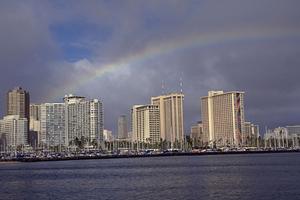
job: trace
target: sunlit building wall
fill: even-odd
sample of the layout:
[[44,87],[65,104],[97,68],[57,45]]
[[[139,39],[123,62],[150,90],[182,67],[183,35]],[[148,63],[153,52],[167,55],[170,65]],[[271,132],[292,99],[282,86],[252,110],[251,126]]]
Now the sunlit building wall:
[[87,100],[83,97],[71,95],[66,95],[64,99],[65,103],[65,125],[66,139],[65,143],[68,145],[74,144],[75,139],[82,140],[86,143],[98,142],[99,143],[103,141],[103,106],[101,101],[96,99],[92,100]]
[[201,113],[203,125],[203,129],[204,135],[208,137],[211,145],[222,146],[242,146],[242,136],[244,132],[245,128],[244,113],[244,92],[236,92],[238,91],[224,93],[223,91],[210,91],[206,97],[201,97]]
[[40,126],[41,130],[40,143],[44,144],[45,145],[52,146],[65,145],[65,141],[66,137],[65,132],[65,104],[63,103],[45,103],[40,106],[41,110],[40,119]]
[[156,105],[134,105],[131,111],[132,127],[133,141],[149,143],[154,144],[159,142],[160,140],[160,118],[159,107]]
[[159,107],[160,117],[160,131],[162,140],[164,140],[173,144],[175,141],[182,142],[184,141],[184,128],[183,111],[183,107],[184,95],[181,93],[173,93],[171,94],[154,97],[151,98],[151,103],[152,105],[156,105]]

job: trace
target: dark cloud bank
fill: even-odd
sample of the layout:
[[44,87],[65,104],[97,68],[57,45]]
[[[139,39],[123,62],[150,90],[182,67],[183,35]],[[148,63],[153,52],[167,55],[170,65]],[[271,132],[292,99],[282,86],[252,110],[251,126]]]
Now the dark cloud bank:
[[[119,114],[129,114],[130,107],[134,104],[150,103],[150,97],[161,93],[161,81],[165,82],[167,91],[179,91],[179,78],[183,79],[185,98],[185,127],[188,132],[190,125],[200,119],[200,97],[206,95],[208,90],[216,89],[245,91],[246,115],[247,120],[260,124],[261,128],[300,123],[300,22],[299,1],[228,1],[224,2],[210,1],[133,1],[88,1],[78,1],[72,4],[59,1],[29,1],[25,2],[15,1],[0,1],[0,77],[1,113],[4,114],[5,102],[5,91],[19,84],[30,91],[32,102],[62,101],[57,97],[49,98],[49,93],[56,88],[61,88],[62,93],[75,93],[93,98],[101,98],[104,102],[106,128],[116,131],[116,121]],[[269,30],[288,30],[289,34],[272,38],[272,32],[267,36],[237,40],[233,39],[211,45],[189,47],[154,57],[137,64],[100,77],[71,91],[63,87],[67,81],[76,84],[84,70],[76,67],[76,63],[84,60],[92,69],[136,53],[153,45],[171,41],[183,40],[193,35],[243,32],[250,30],[257,33]]]

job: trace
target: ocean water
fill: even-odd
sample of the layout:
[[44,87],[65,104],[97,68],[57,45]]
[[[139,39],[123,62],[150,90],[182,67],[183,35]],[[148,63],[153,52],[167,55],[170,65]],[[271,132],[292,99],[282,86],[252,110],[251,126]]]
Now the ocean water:
[[276,154],[219,155],[201,156],[140,158],[99,160],[85,160],[25,163],[0,163],[0,199],[24,199],[28,200],[41,199],[45,200],[52,199],[68,199],[72,200],[83,199],[120,199],[124,200],[131,199],[143,200],[162,199],[207,200],[214,199],[235,200],[239,199],[254,200],[260,199],[267,200],[300,200],[300,153],[278,153]]

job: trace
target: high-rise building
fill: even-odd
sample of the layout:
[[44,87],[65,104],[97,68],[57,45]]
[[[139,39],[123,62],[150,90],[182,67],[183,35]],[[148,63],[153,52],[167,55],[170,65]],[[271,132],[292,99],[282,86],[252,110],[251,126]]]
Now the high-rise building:
[[103,115],[103,109],[102,102],[97,99],[94,99],[88,102],[90,102],[90,141],[99,141],[97,142],[103,141],[103,132],[104,128]]
[[89,111],[90,109],[89,102],[86,101],[84,97],[69,95],[70,96],[65,96],[64,100],[65,102],[65,123],[66,141],[66,146],[71,145],[69,144],[74,143],[75,139],[79,139],[80,140],[82,139],[89,140],[90,134],[90,118]]
[[84,97],[69,95],[64,97],[65,105],[65,121],[66,145],[68,145],[76,139],[81,140],[85,140],[84,142],[88,143],[95,142],[100,143],[103,139],[103,109],[101,101],[95,99],[90,101],[85,99]]
[[201,97],[201,111],[203,126],[203,130],[204,134],[209,138],[210,145],[223,146],[242,146],[242,136],[244,132],[245,128],[244,111],[244,92],[239,92],[237,91],[224,93],[223,91],[210,91],[206,97]]
[[39,145],[41,129],[40,122],[41,115],[40,113],[41,109],[39,104],[30,104],[30,112],[29,129],[29,139],[30,143],[33,147],[37,147]]
[[40,104],[30,104],[30,119],[35,120],[40,120]]
[[31,143],[29,135],[30,114],[30,99],[29,92],[28,92],[24,90],[20,87],[17,87],[13,89],[8,91],[6,96],[7,100],[6,116],[7,115],[15,115],[19,116],[20,119],[27,119],[27,129],[26,133],[28,134],[26,137],[26,138],[31,145]]
[[183,142],[184,140],[184,133],[183,112],[183,105],[184,95],[181,93],[173,93],[171,94],[154,97],[151,98],[151,103],[152,105],[156,105],[159,107],[160,117],[160,131],[162,140],[166,140],[167,142],[171,142],[172,145],[175,141],[179,142]]
[[29,120],[29,110],[30,100],[29,93],[21,88],[22,87],[17,87],[12,90],[8,91],[7,96],[7,115],[17,115],[21,117],[19,118],[25,118]]
[[128,137],[127,121],[126,115],[121,115],[118,119],[118,139],[127,139]]
[[133,141],[142,142],[153,144],[158,143],[160,140],[160,126],[159,107],[156,105],[134,105],[131,111],[132,127]]
[[30,104],[30,121],[29,130],[32,131],[40,132],[40,126],[39,126],[41,115],[41,106],[37,104]]
[[5,138],[7,147],[5,147],[5,150],[16,150],[16,148],[20,146],[24,146],[28,144],[27,142],[28,132],[28,121],[26,118],[22,118],[18,115],[7,115],[9,116],[5,116],[1,121],[0,119],[0,134],[1,138]]
[[63,103],[45,103],[40,105],[40,135],[39,142],[43,144],[43,145],[52,146],[65,145],[65,104]]

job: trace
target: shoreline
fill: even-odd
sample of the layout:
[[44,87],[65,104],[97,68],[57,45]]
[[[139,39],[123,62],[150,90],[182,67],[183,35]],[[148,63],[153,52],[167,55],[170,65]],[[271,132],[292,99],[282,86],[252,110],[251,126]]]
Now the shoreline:
[[216,155],[230,155],[237,154],[235,155],[242,154],[256,154],[287,153],[300,153],[300,150],[282,150],[280,151],[247,151],[225,152],[206,152],[194,153],[190,152],[186,153],[178,152],[174,153],[153,154],[137,155],[112,155],[92,156],[94,157],[88,156],[64,157],[62,158],[15,158],[7,160],[0,160],[0,163],[10,163],[29,162],[35,162],[56,161],[60,161],[77,160],[81,160],[102,159],[110,159],[131,158],[139,158],[158,157],[162,157],[183,156],[195,156]]
[[11,164],[20,163],[20,161],[11,160],[7,161],[5,161],[1,160],[0,162],[0,166],[2,164]]

